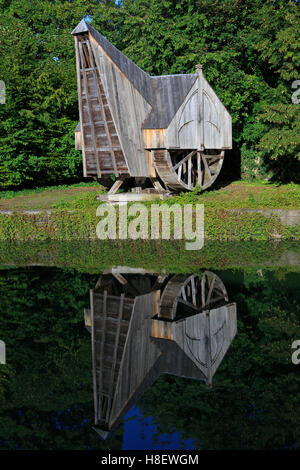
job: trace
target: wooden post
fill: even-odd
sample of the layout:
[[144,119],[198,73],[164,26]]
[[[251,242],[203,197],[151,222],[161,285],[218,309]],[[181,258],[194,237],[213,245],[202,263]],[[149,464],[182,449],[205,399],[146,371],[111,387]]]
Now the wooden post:
[[120,178],[116,179],[114,183],[108,192],[109,195],[114,194],[116,193],[119,188],[120,188],[123,183],[125,179],[125,177],[118,177]]
[[204,119],[203,98],[203,79],[202,81],[203,76],[202,65],[197,63],[196,68],[196,72],[198,75],[198,112],[199,134],[199,150],[202,151],[204,150]]
[[82,106],[81,85],[81,70],[80,72],[81,66],[80,61],[79,44],[78,37],[76,36],[74,37],[75,43],[76,62],[77,82],[77,89],[78,95],[79,111],[80,125],[81,139],[83,166],[83,174],[85,178],[87,175],[86,161],[85,152],[85,148],[83,138],[84,140],[83,125],[83,115]]
[[202,182],[201,165],[201,156],[200,151],[197,151],[197,183],[201,188]]
[[210,312],[209,310],[205,312],[206,321],[205,328],[205,329],[206,355],[207,374],[206,385],[209,388],[213,387],[212,386],[212,367],[211,346],[211,341],[210,320]]
[[[91,322],[91,332],[92,354],[92,359],[93,377],[93,381],[94,403],[94,407],[96,413],[98,406],[97,388],[96,386],[97,382],[96,361],[95,340],[95,319],[94,304],[93,291],[91,288],[90,293],[90,300]],[[95,414],[95,424],[97,424],[97,418]]]

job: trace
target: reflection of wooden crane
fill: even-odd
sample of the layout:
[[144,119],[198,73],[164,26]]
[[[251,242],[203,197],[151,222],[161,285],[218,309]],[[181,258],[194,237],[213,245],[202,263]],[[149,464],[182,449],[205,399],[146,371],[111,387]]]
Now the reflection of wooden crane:
[[163,373],[200,380],[211,386],[212,378],[224,357],[236,333],[236,304],[228,302],[227,292],[222,282],[217,275],[207,271],[200,277],[196,275],[186,276],[177,276],[115,272],[100,276],[96,286],[90,293],[90,310],[85,310],[85,324],[91,333],[94,389],[95,419],[95,428],[102,438],[106,438],[109,432],[116,426],[127,411],[148,387]]
[[117,49],[113,45],[86,22],[82,20],[72,33],[75,39],[80,122],[75,131],[76,148],[82,150],[84,176],[93,176],[101,180],[113,173],[117,179],[114,190],[120,186],[125,178],[132,177],[136,179],[151,179],[155,187],[164,190],[170,189],[175,191],[192,190],[197,183],[204,190],[215,181],[222,167],[225,149],[230,149],[232,145],[231,126],[231,117],[203,75],[201,66],[196,66],[196,73],[153,77],[144,72]]

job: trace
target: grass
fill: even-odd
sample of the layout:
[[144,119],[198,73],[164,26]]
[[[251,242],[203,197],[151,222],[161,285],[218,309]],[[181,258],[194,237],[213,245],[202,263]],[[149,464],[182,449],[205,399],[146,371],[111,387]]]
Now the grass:
[[101,187],[98,182],[84,183],[85,182],[71,185],[64,185],[32,189],[28,189],[17,191],[10,191],[0,192],[0,210],[31,210],[29,209],[75,208],[84,207],[95,202],[95,195],[103,192]]
[[251,208],[249,209],[300,209],[300,185],[290,184],[278,186],[271,184],[243,182],[235,182],[221,189],[210,190],[200,193],[196,189],[190,193],[183,193],[173,198],[172,203],[186,204],[187,203],[203,203],[205,208],[224,209]]
[[58,185],[52,186],[40,187],[28,189],[0,191],[0,199],[10,199],[16,197],[23,196],[40,193],[46,191],[62,190],[66,190],[74,188],[91,187],[99,187],[99,183],[95,181],[91,182],[83,182],[71,184]]
[[[237,181],[223,187],[201,192],[196,188],[193,192],[187,193],[182,193],[173,197],[166,202],[170,204],[177,203],[181,205],[191,203],[203,203],[206,209],[234,209],[238,208],[267,209],[300,209],[300,185],[293,184],[289,184],[278,186],[261,182],[247,182]],[[95,208],[100,204],[95,199],[95,195],[103,192],[103,188],[96,182],[92,182],[33,189],[33,190],[10,191],[0,192],[0,210],[41,209],[78,209]]]
[[[281,239],[282,240],[300,240],[300,224],[291,227],[282,225],[279,218],[275,215],[268,217],[264,214],[255,212],[249,213],[240,209],[300,209],[300,185],[292,184],[277,186],[272,184],[245,182],[238,181],[226,186],[202,192],[197,188],[192,192],[179,194],[163,201],[158,199],[153,202],[172,204],[176,203],[181,205],[203,203],[205,210],[205,233],[206,239],[223,241],[244,241]],[[11,216],[0,215],[0,240],[45,240],[54,239],[59,240],[96,239],[95,230],[100,218],[96,216],[96,209],[100,203],[96,200],[95,195],[104,192],[102,187],[97,183],[80,183],[75,185],[46,188],[16,192],[5,192],[5,197],[0,200],[0,210],[15,210]],[[41,209],[41,214],[20,214],[18,210]],[[52,209],[53,213],[49,216],[42,211]],[[144,202],[147,207],[154,201]]]

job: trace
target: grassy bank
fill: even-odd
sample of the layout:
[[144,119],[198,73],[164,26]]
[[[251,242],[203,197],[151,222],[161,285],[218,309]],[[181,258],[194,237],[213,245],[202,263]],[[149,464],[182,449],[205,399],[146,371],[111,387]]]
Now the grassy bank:
[[[171,198],[170,202],[182,204],[189,203],[204,203],[206,208],[223,209],[250,208],[273,209],[271,208],[286,209],[300,209],[300,185],[293,184],[281,185],[237,181],[222,187],[215,186],[214,190],[207,190],[201,193],[196,190],[189,193],[182,193]],[[61,209],[65,209],[96,208],[99,204],[95,199],[95,195],[104,192],[102,187],[96,182],[80,184],[58,186],[28,190],[0,192],[0,210]]]
[[[49,213],[45,211],[38,213],[21,213],[15,212],[10,215],[0,215],[0,240],[65,240],[97,240],[96,228],[101,217],[96,217],[96,210],[90,209],[66,210],[60,210]],[[205,209],[205,239],[210,240],[228,241],[277,240],[300,240],[300,225],[294,226],[284,226],[276,215],[268,217],[260,213],[245,213],[238,211],[232,212],[225,209]]]
[[[237,182],[223,187],[201,193],[196,190],[190,193],[182,193],[164,201],[158,200],[154,202],[172,204],[176,203],[182,206],[186,204],[204,204],[205,214],[205,236],[206,240],[235,241],[300,240],[300,224],[293,226],[283,225],[279,217],[275,215],[253,212],[247,212],[246,209],[287,209],[300,209],[300,186],[292,184],[280,186],[258,183]],[[96,214],[96,209],[100,203],[94,197],[103,190],[97,183],[75,185],[22,191],[17,193],[9,192],[2,193],[2,197],[0,201],[0,211],[12,211],[9,215],[2,213],[0,217],[0,240],[96,240],[96,226],[100,219]],[[22,211],[38,210],[38,213],[23,213]]]

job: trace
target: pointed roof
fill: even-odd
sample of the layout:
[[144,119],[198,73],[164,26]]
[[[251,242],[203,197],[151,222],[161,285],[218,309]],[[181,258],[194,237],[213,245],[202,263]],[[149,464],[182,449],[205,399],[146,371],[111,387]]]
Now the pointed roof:
[[111,433],[97,426],[95,426],[91,427],[95,430],[102,440],[106,440],[108,436]]
[[89,26],[84,18],[80,21],[80,22],[72,32],[71,34],[73,35],[80,34],[84,33],[89,31]]
[[[197,79],[198,73],[155,76],[151,76],[139,67],[112,44],[101,34],[83,19],[72,32],[73,35],[81,34],[89,32],[103,49],[113,62],[129,80],[148,103],[152,106],[152,110],[142,126],[147,129],[157,128],[167,128],[176,112],[182,103]],[[172,100],[168,99],[172,95]]]

